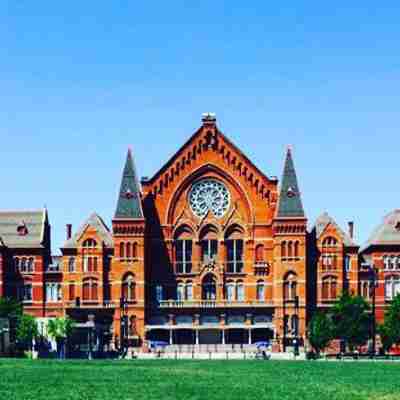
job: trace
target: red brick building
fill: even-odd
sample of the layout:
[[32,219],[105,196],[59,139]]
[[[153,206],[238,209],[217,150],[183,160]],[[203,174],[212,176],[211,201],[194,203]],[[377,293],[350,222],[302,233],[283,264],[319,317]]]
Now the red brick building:
[[148,339],[176,344],[247,344],[275,338],[275,349],[282,349],[295,338],[304,339],[308,320],[316,309],[328,309],[344,289],[370,298],[371,268],[378,268],[377,315],[382,321],[384,309],[394,294],[400,290],[400,211],[391,213],[361,250],[354,240],[352,222],[345,233],[327,213],[321,215],[309,231],[291,151],[287,151],[281,181],[260,171],[218,128],[214,115],[205,114],[200,127],[175,154],[153,177],[139,180],[132,154],[128,152],[123,172],[115,214],[110,227],[94,212],[72,235],[72,227],[67,225],[67,239],[61,249],[61,258],[50,256],[50,227],[46,211],[0,213],[0,294],[21,298],[28,312],[36,316],[49,318],[59,315],[68,315],[77,321],[79,328],[95,328],[97,345],[118,345],[124,337],[134,346],[140,346]]

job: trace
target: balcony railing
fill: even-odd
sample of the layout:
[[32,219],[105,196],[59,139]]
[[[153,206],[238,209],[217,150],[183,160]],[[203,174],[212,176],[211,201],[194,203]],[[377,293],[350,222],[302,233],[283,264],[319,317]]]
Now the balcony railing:
[[217,300],[165,300],[158,303],[160,308],[236,308],[259,307],[272,307],[274,304],[261,301],[239,301]]
[[70,301],[66,302],[67,309],[68,308],[80,308],[84,309],[103,308],[115,308],[119,307],[119,302],[115,301],[102,301],[102,302],[94,300],[81,300],[79,304],[78,305],[76,301]]

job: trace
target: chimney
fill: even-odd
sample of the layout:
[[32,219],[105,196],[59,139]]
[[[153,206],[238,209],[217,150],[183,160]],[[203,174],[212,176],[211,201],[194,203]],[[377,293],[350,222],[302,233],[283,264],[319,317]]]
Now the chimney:
[[71,239],[72,235],[72,224],[67,224],[66,227],[66,238],[67,240]]
[[352,221],[348,222],[349,234],[350,238],[353,239],[354,237],[354,223],[355,222]]

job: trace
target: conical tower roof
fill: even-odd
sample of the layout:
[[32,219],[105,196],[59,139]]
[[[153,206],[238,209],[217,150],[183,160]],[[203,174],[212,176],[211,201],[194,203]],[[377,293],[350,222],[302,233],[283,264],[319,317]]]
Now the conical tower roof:
[[281,182],[280,194],[279,199],[276,217],[279,218],[305,218],[305,215],[301,199],[301,195],[299,190],[296,173],[290,148],[288,148],[286,156],[283,174]]
[[128,152],[122,178],[116,211],[114,218],[117,219],[143,219],[144,217],[141,201],[141,194],[138,178],[133,159],[131,150],[129,148]]

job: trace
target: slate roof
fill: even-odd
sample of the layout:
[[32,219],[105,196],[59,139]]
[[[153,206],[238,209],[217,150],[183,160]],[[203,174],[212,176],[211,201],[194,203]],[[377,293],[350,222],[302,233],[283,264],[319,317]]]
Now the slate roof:
[[362,246],[361,251],[365,251],[370,247],[376,245],[400,245],[400,209],[396,209],[385,216],[382,221],[380,225],[375,229],[366,243]]
[[144,219],[144,216],[141,201],[141,192],[137,174],[130,148],[128,152],[122,178],[121,183],[117,206],[114,218],[117,219]]
[[357,243],[344,231],[340,228],[334,219],[326,212],[318,217],[313,228],[316,232],[316,238],[318,239],[322,234],[328,225],[333,225],[341,237],[345,246],[352,247],[358,247]]
[[291,217],[300,218],[305,218],[305,215],[301,199],[301,195],[299,190],[297,178],[293,160],[290,148],[287,151],[281,185],[279,198],[277,212],[277,218],[284,218]]
[[[40,210],[26,211],[0,211],[0,232],[1,242],[3,242],[5,246],[12,248],[33,248],[44,247],[45,226],[48,222],[47,211],[45,208]],[[27,230],[27,235],[20,235],[18,232],[18,226],[25,226]]]
[[109,229],[104,222],[102,218],[95,213],[92,213],[87,220],[83,223],[75,234],[70,239],[65,242],[62,248],[75,248],[77,245],[80,238],[89,226],[95,228],[98,234],[106,246],[113,247],[113,241],[111,233]]

